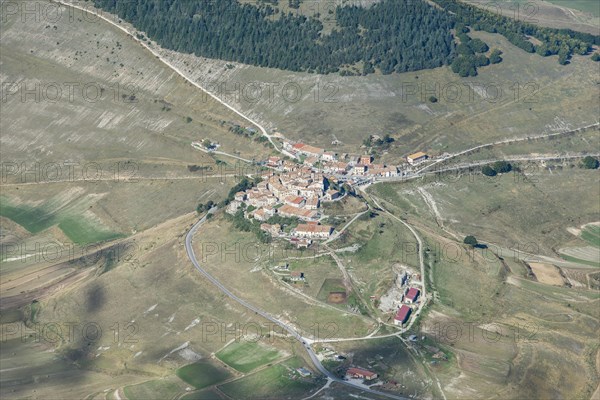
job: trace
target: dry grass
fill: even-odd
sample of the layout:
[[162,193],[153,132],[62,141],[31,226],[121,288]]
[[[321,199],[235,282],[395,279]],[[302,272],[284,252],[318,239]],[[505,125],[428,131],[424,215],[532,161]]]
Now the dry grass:
[[559,271],[559,270],[556,266],[549,264],[530,262],[529,265],[532,269],[538,281],[542,283],[559,286],[563,286],[565,282]]
[[[276,84],[273,96],[264,88],[258,100],[230,95],[225,97],[264,123],[268,128],[279,131],[288,137],[331,148],[331,142],[336,138],[343,143],[334,150],[341,152],[357,152],[363,140],[371,134],[390,134],[397,139],[387,154],[381,154],[383,160],[398,162],[402,156],[419,149],[434,153],[465,149],[465,142],[470,145],[486,143],[502,138],[526,136],[535,133],[554,132],[595,122],[596,97],[592,84],[597,78],[595,65],[589,58],[575,57],[569,66],[561,67],[554,57],[542,58],[515,48],[501,36],[478,32],[473,36],[482,37],[491,47],[503,50],[504,62],[482,69],[476,78],[461,79],[447,68],[384,76],[342,77],[335,75],[321,76],[255,67],[166,52],[170,58],[193,77],[213,86],[222,84],[229,88],[239,85]],[[281,90],[286,84],[301,89],[300,100],[291,102]],[[429,93],[421,95],[422,89],[437,88],[436,96],[439,101],[434,104],[428,103]],[[495,100],[496,88],[500,88],[502,94]],[[225,64],[232,64],[235,68],[227,68]]]
[[[254,234],[238,231],[222,218],[215,218],[198,233],[194,242],[195,250],[201,263],[206,266],[207,270],[222,282],[227,282],[227,287],[235,293],[251,303],[292,324],[304,332],[313,332],[315,326],[323,326],[331,323],[336,324],[339,336],[362,336],[372,328],[371,324],[359,316],[331,308],[318,306],[307,299],[284,287],[280,281],[280,277],[271,275],[265,269],[273,265],[273,260],[269,254],[280,254],[283,250],[277,245],[268,246],[257,242]],[[319,276],[309,272],[313,261],[309,260],[305,272],[312,288],[311,277]],[[322,262],[317,258],[316,266]]]
[[551,0],[547,1],[533,0],[508,0],[495,2],[491,3],[483,0],[466,0],[466,1],[480,6],[485,9],[494,13],[498,13],[525,22],[533,23],[554,28],[566,28],[594,34],[599,33],[597,28],[599,21],[600,11],[594,2],[585,0]]

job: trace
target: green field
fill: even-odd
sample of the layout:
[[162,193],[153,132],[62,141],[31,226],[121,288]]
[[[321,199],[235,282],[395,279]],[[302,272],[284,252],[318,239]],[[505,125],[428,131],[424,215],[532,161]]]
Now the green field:
[[347,291],[343,283],[343,279],[335,279],[329,278],[325,279],[317,295],[317,298],[322,301],[327,301],[330,292],[345,292]]
[[592,245],[596,247],[600,248],[600,226],[588,226],[583,229],[583,230],[581,234],[581,238],[585,240]]
[[231,375],[226,371],[206,362],[198,362],[196,363],[187,365],[177,370],[176,375],[181,379],[187,383],[198,389],[213,385],[226,379]]
[[310,390],[314,388],[314,384],[301,379],[294,369],[302,366],[302,361],[297,357],[273,366],[241,379],[219,386],[219,389],[224,393],[234,399],[279,399],[290,397],[294,398],[307,395]]
[[580,258],[575,257],[564,254],[561,253],[561,258],[565,259],[564,260],[595,267],[600,267],[600,262],[587,260]]
[[217,400],[223,398],[215,392],[207,389],[208,390],[197,391],[186,394],[179,399],[181,400]]
[[25,228],[31,233],[36,234],[55,225],[57,225],[70,240],[74,243],[83,245],[93,243],[124,237],[125,235],[117,232],[113,232],[81,215],[76,215],[80,210],[85,198],[77,204],[71,204],[66,210],[62,209],[57,210],[53,209],[51,201],[40,206],[34,207],[26,205],[13,206],[6,197],[0,197],[0,216],[8,218]]
[[314,258],[295,260],[294,259],[288,260],[282,259],[281,264],[287,262],[289,265],[289,271],[291,272],[296,271],[305,273],[305,282],[295,285],[296,287],[312,297],[317,298],[324,281],[331,279],[338,279],[341,277],[341,273],[334,260],[329,255],[326,255]]
[[232,343],[224,349],[216,353],[217,358],[239,371],[245,373],[249,372],[258,367],[274,361],[281,357],[281,353],[276,349],[258,343],[242,341]]
[[2,196],[0,199],[0,215],[10,219],[23,227],[32,233],[37,233],[57,223],[56,217],[40,207],[32,207],[23,205],[18,207],[11,205],[6,197]]
[[175,383],[164,379],[152,380],[139,384],[125,387],[123,391],[128,400],[165,400],[177,398],[182,391],[182,388]]
[[[354,290],[351,297],[361,296],[363,303],[367,304],[369,296],[381,296],[388,288],[395,275],[392,267],[410,267],[416,272],[419,267],[418,254],[416,250],[416,240],[410,231],[397,220],[382,212],[377,212],[373,214],[367,213],[362,216],[347,229],[346,233],[339,241],[332,244],[338,248],[342,248],[353,245],[360,245],[359,249],[355,252],[347,252],[339,253],[340,258],[353,277]],[[355,304],[355,299],[349,298],[349,304]],[[376,185],[378,189],[384,185]]]
[[113,232],[100,230],[96,227],[90,224],[86,224],[86,222],[80,218],[70,217],[71,218],[66,218],[61,221],[58,226],[73,243],[80,244],[87,244],[111,240],[124,237],[125,235]]
[[567,247],[559,250],[561,257],[565,260],[589,266],[600,267],[600,226],[596,225],[588,225],[583,227],[579,236],[582,240],[588,244],[587,246]]

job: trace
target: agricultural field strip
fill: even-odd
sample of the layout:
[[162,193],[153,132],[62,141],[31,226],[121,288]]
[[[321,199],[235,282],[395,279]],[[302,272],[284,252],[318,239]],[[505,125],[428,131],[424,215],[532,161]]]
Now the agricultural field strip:
[[[0,184],[0,187],[16,187],[47,184],[66,183],[86,182],[95,183],[102,181],[121,183],[134,183],[138,181],[162,181],[185,180],[193,180],[212,179],[216,178],[220,179],[229,178],[235,178],[240,176],[236,174],[228,174],[222,175],[216,174],[214,175],[186,176],[170,177],[120,177],[118,180],[113,177],[103,177],[90,179],[84,178],[80,178],[57,180],[46,180],[18,183],[4,183]],[[235,157],[233,154],[229,156]]]

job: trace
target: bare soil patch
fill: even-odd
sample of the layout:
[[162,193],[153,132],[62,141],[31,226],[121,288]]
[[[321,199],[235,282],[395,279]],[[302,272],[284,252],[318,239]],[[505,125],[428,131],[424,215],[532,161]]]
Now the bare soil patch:
[[346,292],[330,292],[328,296],[327,301],[328,303],[339,304],[345,303],[347,300],[347,296]]
[[539,282],[551,285],[563,286],[565,282],[560,272],[559,268],[551,264],[537,263],[531,262],[533,263],[529,263],[530,266],[537,278]]

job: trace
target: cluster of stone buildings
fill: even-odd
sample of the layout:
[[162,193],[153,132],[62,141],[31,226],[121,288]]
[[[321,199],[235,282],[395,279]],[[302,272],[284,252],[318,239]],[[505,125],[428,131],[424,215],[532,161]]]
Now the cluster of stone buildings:
[[[374,177],[393,177],[398,175],[398,168],[395,166],[388,166],[384,164],[377,164],[373,163],[373,157],[369,155],[353,156],[345,154],[338,159],[338,155],[332,152],[306,144],[300,143],[293,143],[285,141],[283,145],[284,149],[294,156],[299,158],[303,158],[303,164],[313,167],[319,164],[322,172],[337,175],[344,175]],[[267,164],[275,167],[276,165],[269,163]]]
[[[233,200],[228,206],[226,212],[234,214],[245,204],[245,217],[263,222],[276,215],[283,217],[293,218],[303,221],[291,233],[291,237],[305,240],[296,242],[297,246],[308,245],[312,239],[327,239],[332,233],[332,227],[318,224],[317,220],[321,217],[321,202],[333,200],[341,196],[338,191],[331,189],[326,189],[326,179],[323,173],[307,166],[285,161],[277,157],[270,157],[266,164],[270,166],[274,166],[283,172],[267,171],[262,175],[263,180],[254,187],[245,191],[236,193]],[[260,228],[274,236],[284,236],[279,225],[262,223]]]
[[[284,236],[280,225],[264,223],[275,215],[297,219],[303,222],[288,235],[290,240],[299,247],[310,245],[313,239],[327,239],[331,234],[333,228],[316,223],[321,216],[320,210],[322,201],[332,201],[342,196],[339,191],[326,187],[326,174],[331,182],[346,180],[341,176],[373,178],[399,176],[399,167],[374,163],[371,155],[353,156],[344,153],[338,160],[338,155],[324,149],[301,143],[293,143],[286,140],[283,143],[284,153],[297,158],[295,162],[276,156],[269,157],[264,164],[271,168],[262,175],[263,181],[247,191],[237,192],[225,211],[234,215],[244,204],[245,208],[244,214],[246,218],[262,222],[261,229],[275,237]],[[417,153],[408,157],[409,164],[417,163],[427,158],[426,153]]]
[[[399,175],[401,169],[400,166],[390,166],[378,163],[373,163],[373,157],[369,155],[355,156],[347,154],[342,154],[340,158],[335,153],[309,145],[301,143],[292,143],[284,140],[283,147],[285,151],[295,157],[301,159],[304,164],[312,167],[318,165],[323,172],[339,175],[344,175],[374,177],[394,177]],[[427,153],[419,151],[406,157],[406,161],[411,166],[415,166],[430,158]],[[267,164],[275,168],[279,165],[275,162]],[[275,160],[279,157],[271,157]]]

